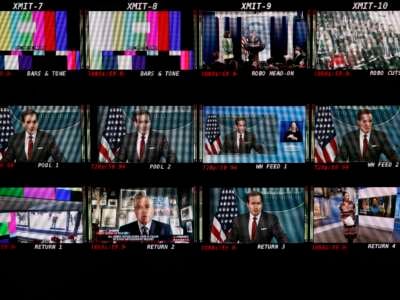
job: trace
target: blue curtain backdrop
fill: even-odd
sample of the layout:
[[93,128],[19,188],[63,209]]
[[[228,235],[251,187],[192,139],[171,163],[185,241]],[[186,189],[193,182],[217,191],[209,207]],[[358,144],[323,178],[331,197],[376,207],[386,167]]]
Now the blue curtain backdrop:
[[[216,17],[214,12],[208,12],[203,15],[202,31],[203,45],[203,64],[209,64],[213,62],[212,55],[215,52],[220,52],[219,45],[219,38],[223,36],[224,32],[219,32],[219,22],[224,22],[224,31],[230,31],[234,48],[234,55],[236,59],[241,59],[241,39],[242,35],[248,35],[250,30],[256,30],[264,43],[267,43],[266,47],[270,46],[271,52],[271,56],[277,59],[282,59],[285,54],[292,55],[294,53],[287,53],[288,41],[288,30],[293,30],[293,47],[299,46],[306,50],[307,46],[307,24],[300,11],[293,21],[293,28],[288,29],[288,16],[276,17],[275,16],[269,17],[265,16],[246,18],[245,16],[241,17],[236,16],[226,17],[220,20]],[[259,20],[264,18],[264,22]]]

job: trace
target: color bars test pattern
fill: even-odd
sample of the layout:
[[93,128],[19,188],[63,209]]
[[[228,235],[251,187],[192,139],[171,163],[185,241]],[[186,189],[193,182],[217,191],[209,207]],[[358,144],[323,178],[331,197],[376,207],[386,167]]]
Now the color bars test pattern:
[[193,50],[182,49],[182,36],[181,11],[160,11],[156,12],[150,11],[138,11],[134,12],[128,11],[91,11],[89,14],[89,35],[88,39],[89,47],[89,68],[94,69],[143,70],[148,68],[148,62],[150,57],[177,57],[177,69],[184,70],[192,70],[194,63]]
[[62,56],[66,57],[67,65],[67,70],[80,70],[80,52],[75,50],[68,49],[67,11],[0,11],[0,70],[28,70],[32,69],[33,59],[35,57],[44,56],[50,52],[58,56]]

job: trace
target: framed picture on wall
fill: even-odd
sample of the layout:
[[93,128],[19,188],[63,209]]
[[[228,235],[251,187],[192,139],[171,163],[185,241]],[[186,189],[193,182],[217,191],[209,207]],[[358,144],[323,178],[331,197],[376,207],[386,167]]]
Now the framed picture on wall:
[[113,228],[117,226],[117,209],[115,208],[104,208],[102,209],[101,220],[101,227]]
[[117,207],[117,199],[109,199],[108,202],[108,207]]
[[18,226],[29,226],[29,212],[17,212],[16,215],[16,222]]
[[188,221],[187,223],[186,221],[186,230],[188,233],[192,233],[193,232],[193,228],[192,221]]
[[135,195],[139,193],[144,193],[142,194],[146,195],[146,191],[145,190],[131,189],[121,189],[120,192],[120,198],[121,204],[120,209],[123,210],[129,210],[133,209],[134,204],[133,201]]
[[181,209],[181,220],[184,221],[192,220],[193,218],[192,206],[188,206]]

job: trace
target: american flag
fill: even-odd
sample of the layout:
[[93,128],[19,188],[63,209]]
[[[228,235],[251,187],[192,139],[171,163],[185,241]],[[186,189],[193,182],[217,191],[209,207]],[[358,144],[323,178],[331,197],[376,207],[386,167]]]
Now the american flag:
[[211,235],[210,239],[212,243],[223,243],[226,239],[228,234],[232,227],[232,223],[234,218],[238,216],[238,207],[237,207],[235,191],[233,188],[225,188],[221,190],[220,198],[217,211],[214,217],[213,222],[211,228]]
[[246,47],[247,42],[247,38],[244,36],[242,36],[241,39],[241,43],[242,55],[242,59],[243,61],[247,61],[248,59],[248,52],[245,47]]
[[217,116],[213,114],[209,114],[207,118],[205,129],[205,148],[208,155],[213,155],[218,154],[222,151],[221,150],[222,145],[220,137],[220,131],[219,122]]
[[11,115],[10,111],[8,107],[0,107],[0,161],[1,161],[6,150],[8,146],[8,141],[10,137],[11,136],[15,133],[14,130],[11,120]]
[[107,162],[109,163],[114,161],[116,153],[119,151],[121,144],[122,139],[126,132],[125,117],[121,107],[116,106],[112,106],[108,108],[108,113],[104,130],[102,135],[101,142],[99,149],[99,162]]
[[332,118],[331,106],[318,106],[317,109],[315,119],[315,162],[320,163],[327,163],[334,162],[335,158],[338,153],[338,149],[336,141],[336,133]]

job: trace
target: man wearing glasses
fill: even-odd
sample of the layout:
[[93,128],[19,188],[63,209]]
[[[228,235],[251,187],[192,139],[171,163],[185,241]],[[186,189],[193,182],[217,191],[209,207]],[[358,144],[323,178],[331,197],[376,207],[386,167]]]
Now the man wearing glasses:
[[135,114],[134,121],[134,125],[136,129],[136,132],[125,135],[122,141],[120,150],[117,156],[117,162],[140,163],[176,163],[176,155],[170,148],[169,144],[165,135],[154,131],[151,128],[151,124],[150,113],[147,111],[139,111]]
[[36,111],[29,109],[21,113],[21,120],[24,131],[20,133],[17,133],[10,137],[7,149],[3,159],[3,162],[29,163],[45,162],[49,161],[50,156],[54,162],[63,162],[64,158],[57,145],[53,136],[43,131],[39,130],[38,115]]

